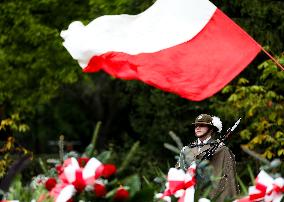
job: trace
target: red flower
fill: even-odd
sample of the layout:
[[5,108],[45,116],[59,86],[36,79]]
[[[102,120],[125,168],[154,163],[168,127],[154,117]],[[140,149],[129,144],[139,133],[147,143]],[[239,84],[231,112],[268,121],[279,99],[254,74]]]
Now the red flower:
[[86,158],[82,157],[80,158],[77,159],[77,160],[79,164],[79,166],[83,168],[84,166],[85,168],[85,166],[89,160],[89,158],[84,157]]
[[45,188],[49,191],[50,191],[56,186],[57,182],[55,178],[49,178],[45,183]]
[[129,198],[129,192],[123,187],[119,187],[121,188],[118,188],[116,192],[114,197],[114,201],[124,201]]
[[103,164],[105,165],[101,165],[100,168],[99,166],[96,172],[95,178],[101,177],[101,176],[105,178],[108,178],[116,173],[116,167],[112,164]]
[[105,186],[101,184],[97,183],[95,183],[94,186],[95,195],[98,197],[100,197],[100,198],[105,196],[107,191],[106,190]]
[[108,178],[116,173],[116,167],[112,164],[105,164],[104,167],[102,175],[103,177]]
[[63,171],[63,166],[61,165],[57,165],[56,168],[57,173],[60,175]]

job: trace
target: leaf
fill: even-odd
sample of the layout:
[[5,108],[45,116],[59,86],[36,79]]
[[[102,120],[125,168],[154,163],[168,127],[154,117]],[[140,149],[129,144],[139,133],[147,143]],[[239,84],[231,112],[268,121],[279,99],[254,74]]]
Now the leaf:
[[118,173],[123,172],[121,171],[125,171],[123,170],[128,166],[135,155],[139,148],[139,146],[140,142],[138,141],[136,142],[135,142],[128,153],[124,159],[124,160],[121,165],[117,172]]
[[284,133],[281,131],[277,131],[275,135],[275,136],[277,139],[282,138],[284,137]]
[[103,163],[107,163],[108,161],[111,157],[112,152],[110,151],[104,151],[102,152],[96,156],[97,159]]
[[264,140],[269,143],[273,143],[277,144],[277,140],[275,139],[271,136],[267,134],[263,135]]
[[168,143],[164,143],[164,147],[173,152],[177,154],[181,153],[180,152],[180,149],[179,149],[176,147]]
[[16,140],[12,137],[8,137],[8,139],[6,143],[6,148],[8,151],[12,149],[14,146],[14,142]]
[[229,98],[228,101],[231,102],[236,102],[238,100],[238,96],[236,94],[232,94]]
[[[253,184],[255,181],[255,177],[253,173],[252,169],[250,165],[248,165],[247,168],[251,181]],[[266,164],[269,164],[268,160]]]
[[249,82],[250,81],[245,78],[240,78],[238,81],[238,85],[248,84]]
[[277,125],[281,126],[284,122],[282,118],[278,118],[280,119],[277,119]]
[[249,129],[244,129],[246,130],[242,130],[240,133],[240,135],[242,139],[246,139],[249,140],[252,134]]
[[[264,158],[259,154],[247,148],[247,146],[243,145],[241,145],[242,150],[256,159],[266,164],[270,164],[270,162],[266,159]],[[248,165],[248,170],[251,169]]]
[[225,86],[222,90],[222,94],[223,92],[224,94],[233,92],[233,86],[229,85]]
[[254,145],[258,144],[262,144],[263,140],[263,136],[262,135],[258,135],[254,137],[250,142],[250,144],[254,144]]
[[258,107],[254,105],[248,110],[247,115],[248,117],[252,117],[254,114],[257,108]]
[[124,186],[128,186],[130,189],[129,188],[130,196],[132,196],[141,190],[141,181],[138,175],[136,174],[133,175],[128,177],[123,180],[122,181],[122,182]]
[[26,132],[30,129],[28,125],[26,124],[20,124],[18,128],[18,131],[21,132]]
[[181,150],[183,146],[181,139],[172,131],[169,131],[169,133],[170,137],[174,140],[177,145],[179,150]]
[[144,188],[140,191],[135,194],[131,199],[130,201],[135,202],[142,202],[153,201],[154,192],[155,192],[154,188],[153,188],[149,186],[145,188]]
[[268,159],[270,159],[276,155],[269,150],[266,150],[262,155]]
[[249,194],[248,193],[247,191],[248,189],[244,183],[240,178],[238,175],[236,177],[239,184],[241,188],[241,192],[245,195]]
[[284,155],[284,149],[281,149],[277,151],[277,155],[280,156]]
[[256,85],[252,85],[250,88],[251,91],[255,93],[258,93],[265,92],[264,87],[262,86]]
[[11,119],[10,118],[2,120],[1,121],[0,130],[3,129],[5,129],[7,125],[8,126],[10,126],[15,122]]
[[271,112],[269,115],[269,120],[273,122],[276,120],[277,114],[275,112]]
[[277,98],[277,94],[273,91],[268,91],[266,94],[266,98],[271,99],[275,98],[276,96]]

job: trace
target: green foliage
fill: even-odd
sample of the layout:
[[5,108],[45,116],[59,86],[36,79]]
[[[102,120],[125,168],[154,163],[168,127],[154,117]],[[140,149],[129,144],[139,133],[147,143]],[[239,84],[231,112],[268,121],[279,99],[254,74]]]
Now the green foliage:
[[89,157],[94,155],[95,147],[96,149],[96,144],[100,128],[101,124],[101,122],[98,122],[96,125],[95,129],[93,133],[93,137],[91,143],[86,147],[85,151],[86,152],[82,155],[85,156]]
[[[16,132],[23,133],[29,131],[29,126],[21,121],[20,116],[19,114],[13,114],[12,113],[11,118],[9,118],[1,120],[0,127],[0,132],[1,130],[6,131],[9,127],[14,133]],[[11,135],[13,134],[8,134]]]
[[[100,179],[93,180],[104,184],[108,193],[104,196],[100,197],[95,196],[95,192],[91,189],[85,189],[81,192],[76,192],[72,199],[75,201],[116,201],[114,198],[118,189],[122,188],[127,190],[129,194],[129,198],[127,197],[126,201],[136,201],[148,199],[150,202],[153,198],[154,190],[151,185],[146,185],[142,186],[141,180],[139,175],[134,173],[130,175],[126,172],[122,174],[122,171],[126,170],[128,166],[132,161],[134,157],[134,153],[139,149],[139,143],[135,143],[125,157],[126,158],[119,158],[121,162],[117,173],[113,173],[111,179],[110,176]],[[49,162],[53,164],[48,166],[48,163],[39,158],[38,161],[41,167],[43,172],[31,178],[33,179],[26,184],[24,184],[20,175],[16,177],[13,183],[8,192],[4,194],[5,199],[16,199],[22,201],[29,201],[33,200],[42,201],[52,201],[48,194],[48,192],[45,187],[45,182],[49,177],[58,178],[59,174],[56,172],[55,165],[62,165],[61,159],[49,159]],[[93,138],[88,148],[86,146],[83,158],[86,160],[95,156],[92,154],[98,153],[98,157],[104,158],[105,161],[111,161],[109,159],[111,151],[105,151],[99,154],[95,147],[95,143],[98,137],[100,122],[98,122],[97,126],[93,134]],[[71,157],[79,158],[80,156],[77,152],[73,151],[72,152],[66,153],[64,157],[64,160]],[[91,154],[90,156],[86,156],[89,152],[90,145],[93,145]],[[64,145],[64,140],[61,136],[60,140]],[[62,183],[61,181],[57,179],[57,183]],[[83,167],[86,165],[79,165]],[[61,149],[61,146],[58,147]]]
[[284,34],[284,25],[283,21],[284,11],[284,1],[253,0],[247,1],[231,0],[221,0],[217,1],[211,1],[216,5],[238,24],[250,34],[255,40],[264,46],[269,46],[271,51],[277,53],[281,53],[284,48],[283,42]]
[[[241,188],[241,190],[240,197],[237,198],[246,197],[248,194],[249,186],[255,185],[257,176],[260,171],[264,171],[274,180],[277,178],[282,177],[284,173],[283,172],[283,165],[284,167],[283,161],[277,158],[271,161],[265,159],[259,154],[246,148],[243,150],[254,158],[252,162],[246,163],[246,167],[245,168],[239,176],[237,176],[238,182]],[[262,163],[257,166],[256,162],[259,161]],[[269,183],[268,180],[266,180],[266,183]],[[247,180],[250,179],[250,181]]]
[[[163,148],[163,143],[172,141],[167,134],[170,130],[175,131],[181,138],[184,143],[190,142],[193,137],[193,130],[190,123],[200,112],[219,115],[225,125],[236,119],[240,116],[244,118],[240,127],[242,140],[235,138],[231,142],[236,148],[240,142],[245,143],[250,139],[252,148],[259,149],[263,146],[267,146],[266,156],[284,156],[284,151],[279,147],[283,141],[283,108],[283,73],[269,61],[263,63],[260,69],[255,68],[257,64],[263,62],[264,58],[261,54],[250,67],[246,69],[241,78],[231,83],[223,89],[224,94],[219,93],[212,98],[201,102],[192,102],[135,81],[122,81],[111,78],[103,73],[99,73],[90,75],[82,74],[79,66],[70,56],[62,45],[62,41],[59,35],[61,30],[65,29],[73,20],[80,20],[87,24],[96,17],[103,15],[127,13],[136,14],[150,6],[155,0],[72,0],[68,1],[58,0],[5,0],[0,3],[1,14],[0,19],[0,119],[4,120],[14,114],[19,114],[24,121],[20,122],[29,126],[29,145],[35,152],[50,152],[55,151],[48,145],[48,141],[57,139],[58,134],[64,134],[67,140],[80,140],[80,147],[84,148],[97,122],[102,120],[101,134],[97,142],[98,150],[111,150],[101,157],[110,160],[111,157],[119,159],[115,152],[119,151],[125,155],[135,142],[140,141],[139,147],[132,160],[131,166],[126,170],[142,173],[147,178],[155,173],[150,168],[161,165],[164,171],[175,162],[170,152]],[[256,0],[250,1],[227,0],[211,1],[248,32],[255,40],[268,47],[269,51],[279,53],[283,51],[282,39],[284,38],[283,2],[279,1]],[[23,132],[28,127],[20,127]],[[223,100],[229,95],[229,100]],[[280,62],[284,60],[281,56]]]
[[39,186],[35,189],[33,189],[29,186],[24,185],[21,179],[21,175],[17,175],[16,179],[13,182],[9,190],[10,191],[3,196],[5,196],[7,200],[16,200],[14,199],[21,201],[31,201],[34,199],[39,199],[44,197],[44,200],[42,200],[46,202],[50,202],[54,201],[49,197],[47,196],[48,194],[44,186]]
[[124,185],[129,187],[130,195],[132,197],[138,192],[141,190],[141,184],[140,177],[136,174],[129,176],[123,180],[123,183]]
[[[276,157],[283,157],[283,145],[284,113],[284,99],[283,95],[284,83],[284,72],[280,69],[270,60],[269,60],[262,63],[258,68],[261,72],[256,80],[252,82],[245,78],[239,78],[236,86],[228,86],[222,92],[230,95],[225,101],[227,105],[215,104],[217,111],[224,113],[226,110],[227,116],[236,117],[242,117],[244,122],[245,127],[240,131],[240,135],[243,140],[249,140],[246,146],[250,149],[256,150],[258,152],[262,153],[263,156],[269,159]],[[283,55],[278,60],[283,60]]]
[[[0,42],[1,49],[0,58],[1,63],[0,84],[0,104],[4,109],[7,114],[16,113],[20,113],[27,117],[31,113],[35,113],[37,107],[46,103],[56,96],[60,87],[64,84],[74,83],[78,77],[76,68],[69,68],[70,62],[69,58],[67,54],[62,54],[64,49],[61,44],[58,31],[54,28],[42,24],[37,16],[33,12],[39,5],[24,1],[2,1],[1,3],[0,32],[1,37]],[[51,3],[54,1],[45,1]]]
[[154,0],[139,1],[129,0],[89,0],[89,4],[91,8],[90,11],[90,15],[93,19],[96,17],[103,15],[126,14],[124,13],[131,14],[137,14],[146,9],[156,1]]
[[135,142],[128,153],[125,157],[118,171],[119,172],[117,173],[122,172],[127,168],[127,165],[128,167],[132,158],[133,160],[133,158],[136,154],[136,153],[139,148],[139,142]]
[[18,144],[16,139],[14,135],[18,134],[22,135],[29,130],[29,126],[27,124],[23,123],[19,115],[20,114],[14,114],[9,118],[1,120],[0,125],[0,132],[1,136],[0,137],[3,142],[1,142],[0,149],[0,179],[4,177],[9,167],[14,161],[13,155],[16,154],[30,155],[31,153],[30,151]]
[[[143,142],[147,141],[152,144],[146,145],[151,151],[152,150],[159,152],[156,148],[158,148],[162,147],[164,142],[170,141],[171,139],[167,134],[172,130],[180,136],[182,140],[187,142],[194,138],[193,133],[193,127],[191,127],[191,122],[198,113],[206,108],[208,102],[195,103],[181,98],[176,95],[163,92],[157,89],[150,88],[144,85],[140,85],[139,83],[129,83],[127,86],[127,90],[131,95],[131,92],[138,92],[140,93],[130,97],[131,105],[132,109],[130,113],[130,123],[135,132],[139,134]],[[154,148],[150,148],[153,144]]]

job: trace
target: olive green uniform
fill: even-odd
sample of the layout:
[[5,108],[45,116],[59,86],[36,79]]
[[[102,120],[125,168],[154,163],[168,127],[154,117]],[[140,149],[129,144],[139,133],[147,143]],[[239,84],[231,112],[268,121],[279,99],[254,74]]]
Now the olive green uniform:
[[[209,164],[213,167],[213,172],[212,174],[217,180],[213,182],[214,184],[213,189],[210,195],[211,199],[217,197],[217,201],[223,202],[227,198],[231,198],[238,194],[238,187],[236,181],[236,169],[234,156],[228,147],[221,143],[217,150],[209,161]],[[177,167],[185,168],[186,169],[192,162],[197,160],[201,160],[202,156],[203,156],[202,152],[210,148],[210,145],[205,145],[199,149],[198,147],[190,148],[187,146],[182,149]],[[208,142],[213,141],[211,138]]]

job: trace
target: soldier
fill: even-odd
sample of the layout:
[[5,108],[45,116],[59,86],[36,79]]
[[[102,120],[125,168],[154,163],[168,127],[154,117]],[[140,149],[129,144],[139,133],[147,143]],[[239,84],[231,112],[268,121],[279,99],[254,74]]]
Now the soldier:
[[[233,154],[228,147],[225,146],[223,142],[217,142],[215,149],[212,150],[214,144],[209,144],[215,142],[214,137],[216,133],[220,133],[222,129],[222,123],[218,117],[212,117],[206,114],[202,114],[198,116],[193,124],[195,125],[195,136],[198,138],[195,142],[187,146],[183,147],[180,154],[180,158],[176,167],[178,167],[186,170],[190,166],[193,161],[198,162],[204,160],[208,160],[210,166],[211,164],[213,172],[212,175],[218,179],[214,183],[213,189],[210,195],[211,198],[217,198],[217,201],[223,202],[226,198],[230,198],[238,194],[238,189],[236,181],[236,171],[234,155]],[[213,154],[209,153],[213,151]]]

